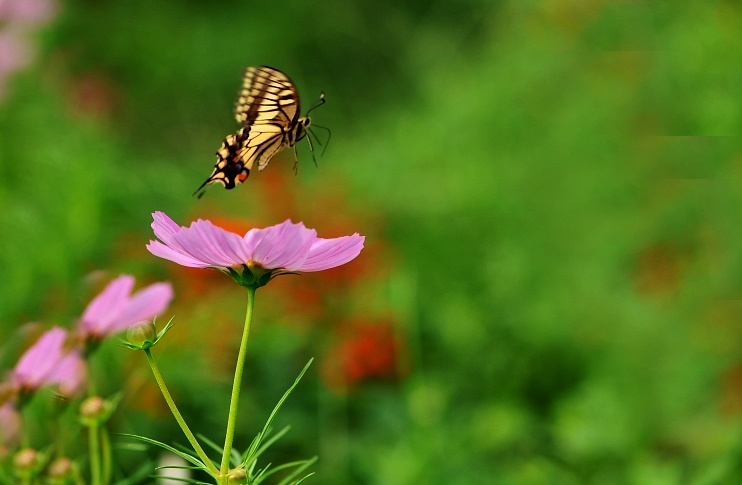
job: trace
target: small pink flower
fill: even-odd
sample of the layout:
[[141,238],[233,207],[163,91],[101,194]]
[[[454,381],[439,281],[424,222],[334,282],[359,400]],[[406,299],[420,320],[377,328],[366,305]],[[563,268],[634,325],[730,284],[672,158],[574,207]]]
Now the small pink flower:
[[146,248],[154,255],[188,267],[221,269],[226,271],[246,265],[253,268],[257,266],[267,270],[281,270],[291,272],[306,272],[319,271],[342,265],[356,258],[363,248],[365,237],[356,233],[350,236],[327,239],[317,237],[316,231],[305,227],[302,222],[294,224],[289,219],[280,224],[261,229],[251,229],[243,236],[217,227],[207,220],[197,220],[188,227],[179,226],[162,212],[154,212],[152,228],[159,241],[150,241]]
[[164,311],[169,304],[173,296],[173,291],[170,283],[155,283],[131,295],[136,280],[130,275],[123,275],[109,283],[107,287],[89,303],[82,316],[78,328],[84,337],[98,340],[127,328],[142,321],[150,320]]
[[10,446],[11,447],[17,445],[20,440],[21,419],[20,414],[10,402],[7,402],[0,407],[0,445]]
[[35,391],[45,386],[57,384],[63,389],[69,392],[79,390],[84,382],[85,378],[84,366],[77,352],[71,351],[66,347],[67,331],[59,327],[53,327],[39,338],[22,356],[11,373],[11,383],[17,389],[26,393]]

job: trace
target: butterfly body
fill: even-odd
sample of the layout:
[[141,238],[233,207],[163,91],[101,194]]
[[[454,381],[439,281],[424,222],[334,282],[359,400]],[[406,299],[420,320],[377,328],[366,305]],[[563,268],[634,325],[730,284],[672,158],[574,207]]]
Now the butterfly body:
[[292,147],[306,135],[312,120],[307,116],[300,116],[300,101],[298,92],[292,81],[282,72],[267,66],[246,68],[243,77],[243,85],[235,105],[235,118],[243,127],[235,133],[228,135],[216,153],[217,158],[212,174],[196,192],[213,183],[221,183],[227,190],[246,180],[255,163],[260,171],[266,167],[274,155],[284,147]]

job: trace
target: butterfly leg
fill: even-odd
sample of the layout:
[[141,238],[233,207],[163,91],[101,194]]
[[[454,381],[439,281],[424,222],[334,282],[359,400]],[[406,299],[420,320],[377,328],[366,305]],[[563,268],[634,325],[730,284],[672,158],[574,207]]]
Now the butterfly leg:
[[316,168],[317,166],[317,161],[316,159],[312,141],[311,136],[312,133],[308,130],[308,132],[307,130],[308,136],[306,136],[307,141],[308,141],[313,160]]
[[293,170],[296,176],[298,173],[298,154],[296,145],[294,145],[293,150],[294,152],[295,162],[293,166]]

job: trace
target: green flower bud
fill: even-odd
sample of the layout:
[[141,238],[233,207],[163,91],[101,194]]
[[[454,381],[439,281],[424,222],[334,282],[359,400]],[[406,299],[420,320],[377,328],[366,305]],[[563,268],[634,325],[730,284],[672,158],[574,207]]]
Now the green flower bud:
[[230,484],[247,484],[247,475],[245,470],[241,468],[230,471],[228,480]]
[[142,322],[128,328],[127,333],[127,341],[134,346],[142,348],[148,348],[152,346],[157,335],[155,327],[153,323],[149,321],[145,322]]

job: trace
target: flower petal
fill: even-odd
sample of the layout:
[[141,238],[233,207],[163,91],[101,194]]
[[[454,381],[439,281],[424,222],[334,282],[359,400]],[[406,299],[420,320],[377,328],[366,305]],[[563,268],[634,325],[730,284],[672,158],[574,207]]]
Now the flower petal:
[[170,245],[173,241],[173,236],[179,232],[182,228],[164,213],[159,211],[152,213],[153,219],[151,226],[157,238],[158,238],[166,244]]
[[164,311],[169,304],[173,296],[173,291],[172,286],[168,283],[155,283],[139,291],[131,298],[126,307],[112,325],[106,329],[106,334],[109,334],[124,330],[133,325],[142,321],[150,320]]
[[107,328],[116,320],[127,304],[129,300],[129,296],[133,288],[135,281],[134,277],[127,275],[122,275],[109,283],[104,290],[89,303],[81,317],[80,330],[85,333],[96,333],[101,329]]
[[71,351],[60,360],[51,374],[48,379],[48,384],[58,384],[60,393],[67,397],[72,397],[82,392],[87,379],[88,372],[86,363],[77,351]]
[[50,376],[64,355],[63,348],[67,335],[67,331],[59,327],[54,327],[45,333],[22,355],[11,374],[11,380],[14,385],[30,390],[35,390],[51,383]]
[[265,268],[284,268],[290,271],[298,269],[306,258],[312,245],[316,239],[316,231],[305,227],[303,223],[294,224],[289,219],[280,224],[263,229],[254,229],[248,232],[245,237],[248,246],[253,248],[251,259]]
[[350,236],[329,239],[317,238],[310,250],[307,258],[298,270],[307,272],[312,271],[319,271],[339,266],[351,261],[359,255],[364,246],[365,238],[356,233]]
[[223,262],[225,266],[233,266],[240,265],[247,262],[247,249],[242,237],[237,234],[230,232],[216,226],[209,221],[200,220],[190,226],[189,230],[197,233],[208,249],[208,253],[216,260]]
[[206,268],[210,267],[210,264],[199,260],[189,255],[171,248],[158,241],[151,240],[150,242],[146,247],[150,253],[156,256],[176,263],[187,267]]

